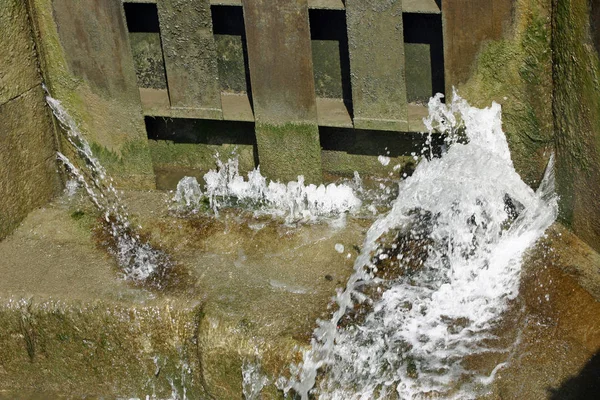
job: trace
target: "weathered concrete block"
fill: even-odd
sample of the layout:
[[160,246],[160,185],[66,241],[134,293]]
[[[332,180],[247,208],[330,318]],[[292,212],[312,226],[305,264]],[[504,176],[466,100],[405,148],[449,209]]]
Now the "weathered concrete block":
[[207,111],[207,117],[222,119],[221,109],[220,90],[215,44],[213,34],[209,0],[162,0],[157,3],[169,91],[172,107],[193,108],[201,108]]
[[0,240],[9,234],[30,211],[46,203],[56,194],[60,187],[60,181],[58,177],[55,150],[54,130],[51,119],[45,104],[41,87],[37,86],[12,100],[0,106],[0,211]]
[[0,0],[0,105],[30,89],[41,82],[41,77],[39,73],[31,30],[24,0]]
[[60,100],[78,124],[81,131],[96,150],[99,160],[104,164],[119,186],[154,188],[154,176],[146,139],[138,86],[130,49],[122,4],[121,0],[94,0],[92,8],[89,2],[74,2],[67,0],[30,0],[31,12],[35,25],[36,43],[39,50],[44,79],[52,96]]
[[490,0],[486,1],[470,0],[444,0],[442,7],[442,12],[444,35],[446,78],[446,93],[452,93],[452,87],[465,82],[473,72],[475,60],[482,44],[489,40],[499,40],[510,29],[513,12],[514,0]]
[[256,135],[261,169],[269,178],[286,181],[296,179],[298,175],[304,175],[307,181],[316,183],[321,181],[321,167],[315,93],[312,63],[307,0],[301,0],[290,2],[286,0],[244,0],[244,14],[248,45],[248,52],[254,110],[256,118]]
[[12,393],[25,393],[32,391],[52,399],[52,392],[70,396],[85,397],[91,395],[95,397],[143,397],[147,394],[165,398],[173,393],[185,393],[192,398],[204,398],[197,347],[197,328],[202,312],[192,307],[181,307],[176,309],[171,305],[129,306],[118,302],[38,301],[33,302],[3,300],[0,306],[0,321],[3,333],[0,337],[0,356],[3,366],[3,378],[0,383],[0,391]]
[[273,124],[280,124],[288,122],[298,122],[317,121],[316,106],[308,15],[307,0],[244,0],[244,14],[248,45],[248,52],[254,107],[257,121]]
[[121,0],[94,0],[95,7],[90,7],[89,3],[64,0],[52,0],[53,13],[61,44],[66,54],[66,61],[72,74],[86,81],[93,89],[110,97],[131,101],[136,101],[137,83],[133,71],[131,58],[128,46],[128,34],[125,24]]
[[162,89],[167,89],[165,70],[160,38],[160,34],[152,32],[131,32],[129,35],[137,78],[138,86],[143,88]]
[[314,124],[290,123],[283,125],[256,123],[256,137],[258,148],[261,171],[268,178],[285,182],[297,179],[298,175],[304,175],[306,182],[317,183],[322,181],[321,160],[318,125]]
[[402,2],[398,0],[347,0],[346,5],[351,74],[352,78],[352,93],[355,128],[368,129],[406,131],[408,127],[408,117],[405,78]]

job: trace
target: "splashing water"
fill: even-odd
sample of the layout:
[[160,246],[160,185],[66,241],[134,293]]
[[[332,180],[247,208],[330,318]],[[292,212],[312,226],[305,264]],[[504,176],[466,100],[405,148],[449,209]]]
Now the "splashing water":
[[245,360],[242,365],[242,381],[243,395],[245,400],[257,400],[261,398],[261,391],[269,383],[269,379],[261,372],[261,364],[259,360],[255,361],[251,361]]
[[154,248],[147,242],[141,239],[130,222],[128,213],[123,206],[118,192],[113,185],[113,179],[108,176],[104,168],[93,154],[89,145],[79,130],[76,124],[58,100],[47,95],[46,100],[53,113],[67,134],[67,139],[85,164],[83,169],[78,168],[63,154],[58,152],[58,157],[77,181],[86,191],[90,199],[102,214],[105,222],[105,229],[111,238],[111,251],[122,269],[126,278],[139,282],[147,280],[154,275],[165,271],[172,263],[166,254]]
[[[488,377],[471,370],[464,361],[467,356],[498,350],[489,347],[493,332],[510,301],[518,295],[522,255],[556,219],[557,203],[554,193],[553,162],[552,157],[544,179],[536,193],[522,181],[513,167],[507,142],[501,127],[501,106],[495,103],[487,109],[475,109],[455,94],[452,104],[444,105],[439,94],[429,101],[429,116],[425,122],[431,134],[435,129],[444,135],[449,148],[441,157],[421,160],[412,176],[401,182],[399,195],[390,212],[378,219],[369,230],[351,276],[344,291],[340,291],[335,299],[338,307],[330,321],[319,321],[310,350],[305,351],[303,363],[292,367],[293,376],[285,390],[292,389],[306,399],[312,394],[321,399],[362,399],[385,398],[396,393],[401,400],[435,396],[442,398],[474,398],[474,387],[490,383],[497,368]],[[359,307],[369,307],[361,319],[352,324],[344,324],[349,317]],[[391,277],[380,272],[385,267],[400,272]],[[319,371],[326,373],[316,384]]]
[[174,201],[185,209],[197,210],[203,199],[207,199],[212,210],[217,214],[219,209],[225,206],[247,206],[255,210],[257,214],[267,214],[278,217],[285,217],[286,221],[300,220],[311,221],[322,216],[328,217],[358,210],[361,205],[361,201],[350,186],[342,184],[317,185],[311,184],[305,186],[303,176],[299,176],[297,181],[292,181],[285,184],[271,181],[267,185],[267,179],[261,175],[259,168],[249,172],[247,180],[239,174],[238,159],[234,157],[223,163],[216,155],[217,170],[211,170],[203,176],[206,183],[204,197],[197,181],[191,177],[185,177],[179,182],[175,196]]

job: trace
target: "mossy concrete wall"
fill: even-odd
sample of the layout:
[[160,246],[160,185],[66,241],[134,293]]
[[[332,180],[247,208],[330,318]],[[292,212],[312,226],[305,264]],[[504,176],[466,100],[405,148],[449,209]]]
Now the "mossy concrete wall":
[[[460,8],[451,8],[449,2],[445,2],[445,22],[447,82],[457,87],[461,95],[477,106],[487,106],[493,100],[503,105],[503,128],[506,133],[515,167],[525,181],[533,187],[538,186],[550,154],[555,151],[557,158],[556,172],[558,192],[560,196],[560,219],[596,250],[600,250],[600,203],[597,198],[600,191],[600,59],[598,51],[600,1],[594,0],[513,0],[501,7],[497,1],[481,7],[500,7],[505,22],[484,22],[486,29],[471,28],[481,23],[472,18],[462,18],[462,27],[449,20],[460,17]],[[448,44],[448,37],[459,38],[470,33],[481,36],[474,61],[468,62],[474,47],[455,42]],[[465,58],[460,63],[454,52],[464,47]]]
[[256,136],[259,162],[264,173],[269,179],[286,181],[297,179],[297,175],[303,175],[308,182],[321,183],[322,176],[312,58],[310,38],[308,4],[307,0],[298,0],[291,2],[287,0],[243,0],[244,18],[248,43],[248,54],[254,112],[256,120]]
[[167,89],[166,77],[160,38],[160,34],[155,32],[130,32],[129,37],[139,87],[143,88],[162,89]]
[[10,233],[31,210],[46,203],[56,194],[60,187],[60,180],[57,172],[55,135],[51,115],[45,104],[41,77],[27,10],[22,0],[0,0],[0,189],[0,240]]
[[[534,187],[538,186],[553,147],[554,125],[552,111],[551,5],[549,0],[515,0],[512,4],[512,11],[504,9],[503,15],[506,19],[503,24],[488,22],[490,30],[478,45],[479,49],[477,56],[470,66],[464,66],[452,71],[453,57],[448,60],[448,74],[452,77],[451,83],[457,87],[459,94],[476,106],[485,107],[494,101],[502,105],[503,128],[507,136],[514,165],[524,181]],[[465,71],[471,71],[470,78],[464,78]],[[462,27],[466,34],[470,29],[470,25]]]
[[272,179],[285,182],[297,180],[298,175],[303,175],[307,183],[318,183],[322,182],[321,157],[321,151],[319,143],[319,130],[317,124],[303,123],[290,123],[281,125],[264,123],[256,123],[256,136],[259,153],[259,164],[264,175]]
[[575,233],[598,251],[600,250],[600,59],[597,46],[600,29],[598,13],[600,2],[596,0],[553,0],[553,23],[552,48],[554,56],[553,62],[554,100],[553,109],[556,127],[557,174],[558,190],[561,197],[560,208],[561,218]]
[[38,47],[44,80],[51,95],[60,100],[78,124],[82,132],[95,149],[100,150],[97,155],[119,186],[134,188],[154,188],[154,178],[144,125],[135,71],[133,64],[121,0],[94,0],[90,2],[74,2],[67,0],[26,0],[32,18],[36,43]]
[[0,324],[3,333],[0,338],[0,392],[7,391],[16,395],[30,391],[47,397],[52,393],[67,394],[80,398],[88,396],[112,398],[116,395],[123,398],[140,397],[145,394],[159,398],[168,398],[174,393],[182,396],[185,390],[189,399],[206,398],[203,384],[198,335],[202,314],[201,308],[187,307],[175,307],[171,305],[135,306],[104,302],[88,303],[42,301],[6,300],[0,307]]

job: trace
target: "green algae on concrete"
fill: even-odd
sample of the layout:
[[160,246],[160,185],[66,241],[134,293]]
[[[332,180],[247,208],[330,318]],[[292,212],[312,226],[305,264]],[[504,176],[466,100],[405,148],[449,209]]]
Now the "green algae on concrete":
[[340,45],[338,41],[330,40],[315,40],[311,40],[312,53],[315,77],[315,88],[317,97],[328,98],[344,98],[342,78],[342,71],[340,61]]
[[[369,221],[349,219],[345,228],[323,224],[291,226],[269,219],[244,218],[237,210],[223,211],[219,219],[202,215],[183,219],[168,212],[165,206],[168,194],[156,192],[126,192],[124,196],[136,223],[142,223],[146,235],[161,244],[181,264],[187,266],[197,281],[195,289],[185,293],[153,293],[127,283],[116,274],[113,260],[95,243],[90,231],[95,223],[93,206],[77,198],[63,198],[30,214],[20,229],[0,244],[0,268],[3,278],[0,282],[0,394],[32,391],[75,396],[144,398],[147,394],[166,399],[171,392],[171,379],[180,397],[185,386],[188,398],[242,398],[242,364],[258,361],[271,381],[284,374],[292,361],[298,361],[298,349],[307,345],[317,318],[326,316],[328,303],[336,288],[342,286],[352,271],[353,260],[335,250],[335,243],[343,243],[349,250],[361,240]],[[277,391],[272,386],[265,391],[264,398],[278,398]]]
[[506,134],[515,168],[525,182],[534,187],[539,184],[549,157],[552,152],[554,129],[552,110],[552,63],[550,5],[548,0],[518,0],[515,4],[515,14],[512,31],[506,38],[484,43],[478,56],[471,78],[457,87],[459,95],[463,96],[474,106],[487,107],[493,100],[502,105],[503,129]]
[[405,43],[406,73],[406,82],[407,98],[408,102],[414,102],[426,104],[433,93],[432,84],[432,68],[430,50],[431,45],[426,43]]
[[254,154],[254,146],[250,145],[225,144],[221,145],[178,143],[165,140],[150,140],[148,143],[154,164],[154,168],[158,170],[165,169],[172,169],[181,168],[198,170],[198,173],[203,173],[216,168],[216,154],[224,163],[229,158],[237,157],[239,161],[239,171],[243,174],[255,169]]
[[22,1],[16,0],[1,0],[0,5],[0,47],[2,51],[0,55],[0,106],[42,82],[38,69],[38,64],[26,7]]
[[212,5],[211,10],[213,25],[214,38],[216,46],[216,54],[218,65],[219,78],[221,91],[236,93],[244,93],[248,92],[249,83],[249,72],[247,66],[247,59],[244,20],[242,7],[222,6],[218,6]]
[[150,394],[164,399],[174,392],[181,395],[186,391],[188,398],[203,398],[204,392],[199,374],[198,343],[198,326],[201,314],[199,309],[177,307],[172,304],[157,306],[138,305],[134,307],[106,302],[83,303],[59,301],[36,301],[5,299],[0,307],[0,322],[3,333],[0,337],[0,359],[3,375],[0,385],[0,389],[17,393],[21,391],[57,392],[74,396],[106,396],[143,397]]
[[243,39],[241,35],[235,35],[215,34],[216,51],[218,59],[219,79],[222,91],[236,93],[246,93],[248,85],[247,81]]
[[139,87],[157,89],[167,89],[166,78],[163,56],[160,38],[160,33],[152,32],[130,32],[129,37]]
[[322,182],[321,155],[319,141],[319,132],[317,124],[301,123],[290,123],[279,125],[264,123],[256,123],[256,137],[259,155],[259,163],[262,173],[268,178],[285,182],[296,180],[299,175],[303,175],[307,183],[318,183]]
[[590,5],[595,2],[584,0],[553,0],[553,36],[552,34],[554,97],[553,110],[556,128],[555,143],[557,154],[557,185],[560,196],[560,217],[576,234],[597,250],[600,250],[600,210],[598,199],[600,191],[600,113],[600,59],[592,40],[593,31],[590,22]]
[[[129,41],[121,2],[114,0],[101,3],[98,8],[88,9],[87,5],[81,2],[74,3],[63,0],[28,0],[27,2],[33,23],[36,45],[39,51],[40,62],[43,78],[51,95],[61,101],[78,125],[81,131],[90,143],[106,150],[105,154],[115,154],[122,159],[118,170],[107,169],[119,186],[154,188],[154,177],[148,148],[141,145],[146,136],[133,60],[127,45]],[[137,151],[136,155],[124,154],[122,150],[128,147]]]
[[51,118],[46,107],[41,86],[36,86],[13,100],[0,106],[0,173],[1,178],[0,191],[0,239],[8,235],[31,210],[44,204],[57,194],[61,184],[57,169],[55,149],[54,129]]
[[311,37],[311,43],[315,88],[317,97],[324,98],[333,98],[351,100],[351,95],[349,61],[347,28],[345,14],[342,10],[313,10],[309,11]]

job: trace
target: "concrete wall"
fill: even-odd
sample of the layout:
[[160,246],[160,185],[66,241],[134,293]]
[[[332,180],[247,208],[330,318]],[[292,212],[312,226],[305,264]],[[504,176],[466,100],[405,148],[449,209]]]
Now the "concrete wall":
[[448,86],[456,86],[461,95],[477,106],[486,106],[495,101],[503,105],[503,128],[507,135],[515,167],[525,181],[533,187],[537,187],[550,154],[555,151],[557,158],[557,189],[560,196],[560,219],[593,248],[600,252],[600,142],[600,64],[598,48],[600,33],[600,0],[523,0],[505,1],[503,7],[499,1],[485,2],[471,1],[469,5],[448,0],[444,2],[444,33],[446,44],[446,75]]
[[27,11],[24,3],[20,0],[0,0],[0,200],[0,240],[10,233],[31,210],[44,204],[56,194],[60,187],[60,183],[56,162],[56,144],[52,119],[45,103],[41,77]]
[[600,56],[598,49],[600,0],[553,0],[553,23],[555,28],[552,35],[554,56],[553,72],[554,82],[554,99],[553,109],[555,117],[556,131],[555,145],[558,158],[557,171],[558,192],[561,196],[561,219],[580,237],[596,250],[600,251]]
[[[219,14],[235,8],[238,21],[229,26],[227,15],[215,18],[210,1],[163,0],[156,4],[156,32],[128,32],[121,0],[94,0],[74,3],[67,0],[27,0],[43,74],[52,95],[62,100],[92,144],[93,149],[120,185],[132,188],[152,188],[155,184],[154,169],[172,165],[198,169],[212,166],[212,153],[219,149],[229,153],[237,146],[241,149],[244,170],[260,162],[263,173],[274,179],[290,180],[303,173],[312,183],[322,180],[322,170],[348,174],[351,169],[377,173],[375,152],[382,154],[396,141],[411,143],[391,155],[402,165],[410,161],[411,146],[418,147],[418,140],[404,140],[396,136],[420,129],[412,123],[422,117],[420,108],[411,108],[410,101],[422,100],[430,87],[455,88],[475,106],[488,106],[492,100],[502,104],[504,125],[516,169],[527,183],[536,188],[550,155],[556,148],[562,219],[593,246],[600,249],[600,212],[595,198],[600,188],[600,111],[598,49],[600,45],[600,6],[598,0],[511,0],[379,1],[277,1],[253,0],[218,2],[236,5],[220,8]],[[177,119],[208,119],[214,122],[194,125],[194,140],[181,142],[160,136],[148,144],[144,115]],[[40,108],[39,73],[20,68],[17,75],[5,67],[2,106],[6,111],[9,100],[35,102]],[[433,28],[439,17],[443,39],[443,78],[435,74],[433,47],[440,43],[405,34],[403,23],[416,26],[424,14]],[[3,28],[23,35],[14,13],[26,14],[24,5],[9,1],[3,12]],[[253,124],[253,134],[242,133],[229,141],[219,139],[229,121]],[[334,9],[344,32],[318,30],[326,7]],[[22,61],[13,65],[31,65],[35,57],[22,45]],[[148,106],[139,93],[158,96],[158,103]],[[364,152],[361,143],[368,136],[379,142]],[[3,46],[11,50],[24,41],[10,40]],[[16,58],[5,51],[4,63]],[[430,63],[430,68],[418,68],[419,63]],[[44,118],[29,118],[42,125]],[[35,114],[35,107],[25,107]]]
[[154,176],[146,136],[138,89],[121,0],[95,0],[76,2],[68,0],[27,0],[34,25],[34,31],[39,51],[44,79],[52,96],[60,100],[79,125],[81,130],[90,142],[95,153],[119,185],[131,188],[154,188]]
[[[460,94],[476,106],[487,107],[494,101],[502,105],[503,119],[503,128],[507,136],[514,165],[524,181],[533,187],[538,186],[553,148],[554,123],[552,112],[552,92],[551,7],[550,0],[506,0],[501,8],[498,1],[490,2],[487,6],[477,5],[484,2],[470,1],[471,7],[461,7],[444,18],[455,16],[459,20],[445,23],[447,82],[457,88]],[[467,44],[448,44],[451,40],[457,38]],[[474,32],[478,37],[472,38],[465,32]],[[459,57],[464,47],[464,57],[459,63]],[[494,13],[497,8],[503,12]],[[447,2],[444,7],[451,7]],[[451,50],[450,45],[458,51]]]

